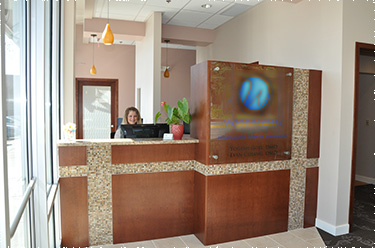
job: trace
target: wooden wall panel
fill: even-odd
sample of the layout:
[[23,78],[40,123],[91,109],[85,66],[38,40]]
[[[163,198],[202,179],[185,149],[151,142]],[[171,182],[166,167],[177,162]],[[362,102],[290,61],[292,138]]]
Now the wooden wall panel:
[[307,146],[307,158],[319,158],[320,140],[320,131],[321,109],[321,87],[322,71],[314,70],[309,70],[309,84],[308,107],[308,123]]
[[312,167],[306,169],[306,177],[305,200],[304,221],[304,228],[315,226],[315,222],[317,210],[317,205],[318,185],[319,171],[319,167]]
[[191,137],[199,139],[199,143],[197,144],[196,155],[196,160],[201,163],[208,164],[209,152],[210,118],[210,95],[209,84],[210,62],[205,62],[198,64],[191,67],[191,91],[195,94],[191,94],[190,105],[190,111],[192,116],[192,120],[190,128]]
[[202,243],[205,243],[206,225],[206,214],[207,210],[206,199],[207,196],[206,191],[207,181],[207,177],[200,173],[196,171],[194,173],[194,233],[196,237],[201,240]]
[[61,222],[62,240],[61,247],[89,247],[89,241],[88,201],[87,182],[87,177],[71,177],[69,178],[60,178],[60,191],[61,213]]
[[180,171],[178,172],[146,173],[117,175],[112,175],[113,221],[113,240],[115,244],[118,243],[138,241],[190,234],[193,234],[194,194],[194,171]]
[[85,165],[87,164],[87,160],[86,158],[87,154],[86,150],[86,146],[66,146],[62,147],[59,147],[59,166],[66,166],[81,165]]
[[278,171],[272,171],[229,175],[209,176],[207,180],[207,229],[205,243],[207,245],[225,242],[269,234],[287,231],[288,227],[289,186],[290,176],[290,170],[280,170]]
[[112,145],[112,164],[131,163],[156,162],[169,161],[194,160],[195,156],[195,142],[190,144],[167,144],[145,145]]

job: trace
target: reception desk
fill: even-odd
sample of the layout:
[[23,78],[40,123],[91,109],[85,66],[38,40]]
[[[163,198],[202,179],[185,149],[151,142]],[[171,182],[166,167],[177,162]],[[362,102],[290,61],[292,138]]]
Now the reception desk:
[[[317,177],[317,160],[280,161],[240,164],[229,164],[208,166],[195,161],[199,141],[185,136],[181,141],[141,140],[122,139],[118,140],[78,140],[74,142],[60,142],[58,146],[59,152],[59,166],[61,197],[62,246],[71,247],[122,243],[191,234],[195,234],[206,245],[275,233],[308,226],[313,226],[315,222]],[[296,161],[300,165],[293,165]]]
[[[315,225],[318,181],[318,167],[320,136],[321,71],[281,67],[211,61],[192,66],[190,110],[192,114],[191,136],[179,141],[143,140],[122,139],[118,140],[82,140],[59,144],[59,169],[61,192],[62,245],[67,247],[124,243],[190,234],[195,234],[204,245],[209,245],[308,227]],[[271,88],[272,101],[267,109],[258,113],[244,110],[238,93],[247,82],[240,84],[244,79],[252,81],[252,73],[256,76],[258,81],[267,80]]]

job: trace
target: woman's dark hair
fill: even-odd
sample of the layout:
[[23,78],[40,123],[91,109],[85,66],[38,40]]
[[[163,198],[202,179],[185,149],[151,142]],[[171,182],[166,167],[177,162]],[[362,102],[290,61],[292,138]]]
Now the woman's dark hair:
[[128,107],[125,111],[122,123],[126,124],[130,124],[128,122],[128,116],[130,112],[131,111],[132,111],[136,112],[137,116],[138,116],[136,124],[137,122],[137,124],[141,121],[141,117],[138,109],[134,107]]

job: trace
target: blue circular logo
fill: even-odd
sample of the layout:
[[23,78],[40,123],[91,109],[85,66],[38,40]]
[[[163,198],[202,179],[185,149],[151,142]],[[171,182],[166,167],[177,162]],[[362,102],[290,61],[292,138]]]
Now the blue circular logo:
[[270,98],[270,92],[268,84],[263,80],[257,77],[253,77],[249,78],[242,84],[240,92],[240,98],[242,102],[247,108],[251,110],[256,111],[263,109],[267,104]]

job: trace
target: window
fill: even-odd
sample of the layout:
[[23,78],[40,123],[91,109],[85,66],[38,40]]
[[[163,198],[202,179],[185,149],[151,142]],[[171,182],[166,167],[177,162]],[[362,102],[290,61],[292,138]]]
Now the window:
[[59,134],[60,75],[61,1],[23,1],[5,0],[0,3],[1,17],[0,27],[1,33],[0,45],[1,57],[0,61],[1,81],[0,97],[1,131],[0,135],[3,141],[0,146],[0,221],[0,247],[58,247],[60,238],[58,234],[59,218],[55,218],[59,206],[54,204],[57,187],[56,153],[55,149]]

